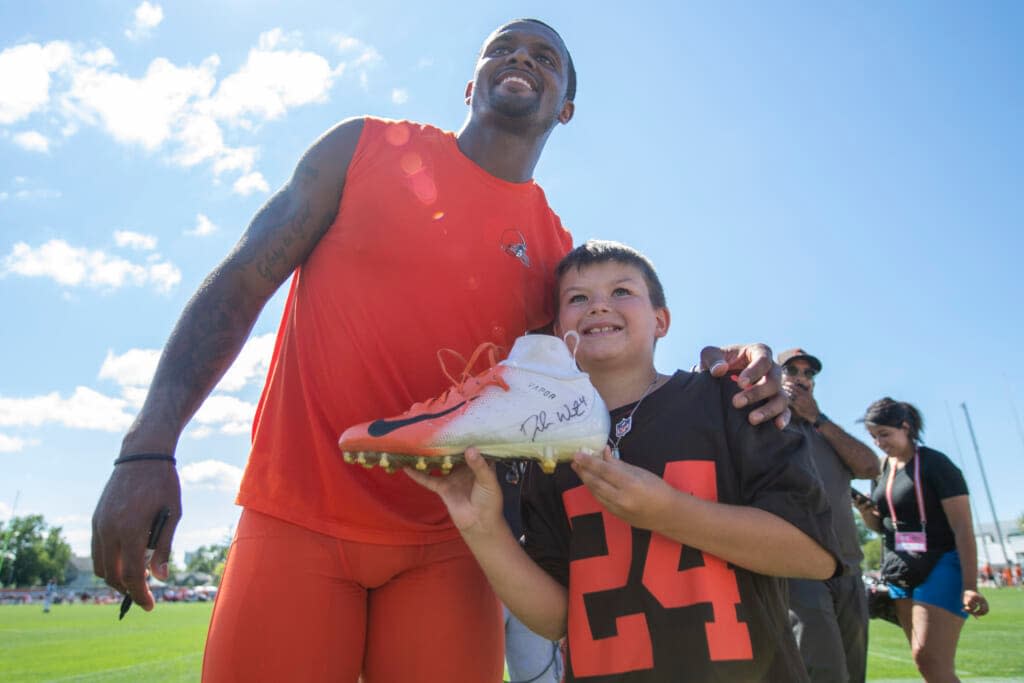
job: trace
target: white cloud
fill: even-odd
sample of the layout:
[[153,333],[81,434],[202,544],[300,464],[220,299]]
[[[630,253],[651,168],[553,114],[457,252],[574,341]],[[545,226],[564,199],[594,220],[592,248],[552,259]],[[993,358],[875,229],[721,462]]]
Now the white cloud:
[[382,57],[378,51],[371,46],[366,46],[357,58],[353,62],[353,66],[369,66],[383,61]]
[[127,402],[129,406],[136,410],[141,409],[145,399],[148,388],[148,385],[143,387],[129,386],[122,387],[122,396]]
[[13,140],[17,145],[28,151],[32,151],[46,153],[49,151],[49,139],[37,131],[26,131],[14,135]]
[[0,264],[0,275],[13,274],[29,277],[49,277],[61,285],[74,287],[83,286],[101,289],[115,289],[128,285],[143,286],[150,285],[160,292],[167,292],[180,282],[181,275],[179,270],[170,262],[160,262],[140,265],[118,257],[111,256],[102,251],[73,247],[63,240],[53,239],[34,249],[24,242],[16,243],[11,252]]
[[281,41],[280,28],[260,35],[260,47],[250,50],[246,63],[236,72],[223,80],[208,105],[208,110],[219,119],[235,122],[249,115],[255,115],[266,120],[278,119],[290,108],[316,102],[323,102],[333,82],[333,71],[325,58],[313,52],[275,49]]
[[186,235],[202,237],[209,235],[217,231],[218,227],[205,215],[200,212],[197,216],[196,226],[193,229],[184,231]]
[[238,171],[247,172],[254,166],[257,150],[253,147],[242,147],[238,148],[225,148],[220,151],[214,164],[214,170],[215,174],[219,175],[227,171],[237,170]]
[[[226,394],[240,391],[251,385],[261,386],[267,372],[273,350],[275,335],[270,333],[249,338],[236,359],[194,417],[193,426],[189,433],[192,438],[204,438],[216,432],[227,434],[249,434],[256,406]],[[99,378],[113,381],[121,387],[122,398],[127,406],[137,409],[141,406],[156,370],[161,351],[154,349],[130,349],[120,355],[109,349],[99,371]]]
[[154,28],[160,24],[164,18],[163,9],[158,5],[154,5],[147,1],[143,1],[134,11],[134,20],[132,26],[124,31],[125,35],[131,40],[139,40],[148,36]]
[[22,439],[5,435],[0,432],[0,453],[9,453],[18,452],[24,449],[26,441]]
[[83,66],[75,70],[71,87],[63,100],[67,108],[90,123],[98,120],[117,141],[127,144],[138,144],[149,150],[154,150],[170,140],[175,129],[194,100],[208,97],[215,84],[214,72],[219,63],[219,58],[212,57],[203,61],[199,67],[178,67],[164,58],[157,58],[150,64],[143,78],[137,79],[92,66]]
[[70,397],[64,399],[56,392],[41,396],[20,399],[0,397],[0,426],[37,426],[54,423],[70,428],[116,432],[124,431],[134,418],[125,411],[126,403],[123,399],[108,397],[86,387],[78,386]]
[[250,338],[245,345],[232,365],[218,384],[216,390],[226,392],[237,392],[253,381],[262,383],[267,373],[272,355],[276,334],[271,333]]
[[48,104],[50,95],[51,75],[70,61],[72,53],[70,45],[60,40],[44,44],[29,43],[5,49],[0,54],[0,124],[8,124],[18,121],[43,108]]
[[219,428],[222,433],[232,435],[245,434],[250,432],[252,423],[256,408],[255,404],[243,401],[233,396],[221,395],[214,395],[207,398],[195,415],[192,421],[201,427]]
[[154,286],[157,291],[163,293],[167,293],[179,284],[182,278],[181,271],[171,263],[166,261],[150,264],[147,268],[148,279]]
[[242,477],[242,469],[224,462],[215,460],[206,460],[185,465],[179,470],[179,475],[183,488],[201,488],[233,492],[237,491]]
[[408,91],[404,89],[398,88],[392,89],[391,99],[394,104],[403,104],[407,102],[409,98]]
[[115,244],[120,247],[127,247],[138,250],[150,251],[156,248],[158,239],[155,236],[142,234],[137,232],[125,230],[119,230],[114,232]]
[[257,191],[268,192],[270,187],[260,172],[252,172],[241,177],[234,183],[233,188],[234,192],[243,196],[247,196]]
[[[270,189],[256,167],[258,147],[234,144],[225,131],[229,126],[235,134],[255,131],[263,122],[281,118],[294,108],[327,101],[330,90],[349,66],[358,68],[357,79],[363,88],[368,87],[367,69],[383,60],[378,50],[353,37],[340,37],[332,41],[346,60],[333,64],[319,53],[302,47],[302,34],[276,28],[262,33],[241,67],[218,80],[219,56],[210,55],[197,64],[176,64],[164,57],[154,58],[140,77],[119,68],[115,54],[103,45],[89,50],[64,42],[28,43],[0,51],[0,127],[42,112],[52,114],[14,141],[37,152],[53,148],[53,139],[75,135],[82,127],[97,126],[119,143],[165,154],[172,163],[188,168],[208,163],[216,177],[232,173],[234,192],[245,195]],[[133,36],[159,25],[164,13],[159,4],[144,1],[136,7]],[[0,202],[14,197],[14,191],[0,192]]]
[[89,556],[91,552],[91,524],[87,522],[84,526],[74,528],[66,527],[62,529],[62,535],[71,547],[74,554],[78,556]]
[[101,366],[99,373],[99,378],[112,380],[124,387],[148,387],[152,380],[160,355],[160,351],[155,349],[131,349],[123,354],[119,355],[108,349],[107,354]]
[[[189,529],[179,526],[175,535],[175,548],[189,548],[194,549],[204,545],[221,544],[229,540],[233,534],[232,528],[226,526],[195,529]],[[184,567],[183,550],[181,559],[175,550],[175,559]]]
[[360,40],[354,37],[345,35],[338,35],[331,39],[338,51],[344,53],[357,51],[365,44]]

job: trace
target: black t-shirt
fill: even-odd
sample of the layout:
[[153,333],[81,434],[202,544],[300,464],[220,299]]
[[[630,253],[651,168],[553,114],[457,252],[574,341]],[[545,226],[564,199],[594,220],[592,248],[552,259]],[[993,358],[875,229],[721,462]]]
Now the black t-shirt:
[[[926,517],[927,546],[929,551],[950,551],[956,549],[955,536],[942,507],[942,500],[969,493],[961,470],[943,453],[921,446],[918,450],[918,457],[913,458],[906,466],[896,472],[893,483],[892,496],[898,522],[898,531],[921,531],[921,521],[914,486],[914,471],[921,461],[921,484]],[[871,497],[882,516],[885,549],[894,550],[894,530],[886,492],[886,487],[893,458],[887,458],[880,476],[872,488]]]
[[[635,683],[648,682],[791,682],[807,680],[789,625],[784,581],[732,566],[719,558],[641,529],[632,528],[600,506],[568,465],[559,466],[553,475],[545,475],[532,463],[525,474],[522,510],[526,550],[540,566],[569,589],[567,681]],[[633,416],[632,430],[619,442],[622,460],[660,475],[676,488],[720,503],[758,507],[785,519],[838,556],[828,503],[798,432],[778,430],[771,424],[752,427],[747,420],[749,410],[735,410],[730,399],[739,390],[733,381],[678,371],[665,385],[648,396]],[[626,406],[612,413],[612,425],[634,407]]]

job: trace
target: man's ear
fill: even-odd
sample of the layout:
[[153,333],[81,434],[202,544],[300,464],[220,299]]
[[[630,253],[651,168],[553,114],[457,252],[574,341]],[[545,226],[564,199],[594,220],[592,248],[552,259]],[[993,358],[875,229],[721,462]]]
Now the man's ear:
[[563,104],[562,108],[559,113],[558,118],[559,122],[566,125],[572,118],[574,114],[575,106],[573,101],[567,99]]
[[473,89],[473,81],[468,81],[465,90],[465,102],[468,106],[471,101]]

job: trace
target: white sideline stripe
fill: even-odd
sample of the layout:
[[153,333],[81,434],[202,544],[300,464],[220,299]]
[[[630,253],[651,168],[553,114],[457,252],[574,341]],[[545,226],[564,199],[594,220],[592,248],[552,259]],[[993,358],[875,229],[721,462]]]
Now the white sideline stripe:
[[196,657],[196,653],[187,653],[174,658],[166,659],[162,659],[157,662],[150,661],[122,667],[105,669],[101,671],[93,672],[88,674],[74,675],[60,678],[46,679],[45,683],[67,682],[74,681],[104,680],[109,674],[125,672],[144,667],[150,667],[157,663],[162,664],[169,664],[178,661]]
[[[961,678],[962,683],[1022,683],[1024,678],[979,678],[975,677],[965,678]],[[912,680],[920,680],[915,677],[913,678],[887,679],[879,679],[869,678],[867,683],[905,683]]]

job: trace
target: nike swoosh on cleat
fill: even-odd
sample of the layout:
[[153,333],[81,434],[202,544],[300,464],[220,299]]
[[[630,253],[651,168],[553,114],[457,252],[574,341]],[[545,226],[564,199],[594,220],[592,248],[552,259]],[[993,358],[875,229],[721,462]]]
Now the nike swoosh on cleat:
[[432,419],[442,417],[460,408],[466,404],[465,400],[446,410],[436,413],[426,413],[412,417],[400,420],[388,420],[382,419],[376,420],[368,426],[368,432],[370,436],[379,437],[384,436],[400,428],[423,421]]

